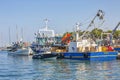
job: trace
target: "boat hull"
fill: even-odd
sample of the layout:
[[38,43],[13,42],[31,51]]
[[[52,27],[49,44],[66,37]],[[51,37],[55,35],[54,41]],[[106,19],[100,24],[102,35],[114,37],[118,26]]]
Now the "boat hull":
[[51,53],[40,53],[38,54],[34,54],[32,58],[35,59],[45,59],[52,58],[56,58],[57,54]]
[[120,52],[120,48],[114,48],[114,50]]
[[19,49],[15,51],[8,51],[8,55],[27,55],[25,56],[29,55],[29,50],[27,49]]
[[118,52],[75,52],[77,53],[73,52],[64,52],[66,53],[61,53],[56,57],[59,59],[63,58],[61,59],[67,59],[80,60],[88,60],[92,61],[101,60],[101,61],[108,60],[115,60],[117,58]]

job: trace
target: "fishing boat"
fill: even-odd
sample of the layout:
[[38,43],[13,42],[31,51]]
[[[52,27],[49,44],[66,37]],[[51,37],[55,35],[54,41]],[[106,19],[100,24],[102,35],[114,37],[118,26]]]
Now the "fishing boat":
[[118,36],[116,36],[118,37],[113,40],[113,36],[120,24],[120,22],[118,22],[118,23],[114,29],[113,28],[112,33],[109,33],[109,34],[111,38],[110,37],[111,41],[110,39],[111,46],[112,44],[114,46],[114,50],[118,52],[117,60],[118,59],[120,59],[120,37]]
[[116,40],[115,39],[114,46],[114,50],[118,52],[117,60],[118,59],[120,59],[120,39]]
[[34,54],[33,53],[33,52],[30,47],[26,46],[28,47],[23,47],[23,43],[22,42],[20,43],[15,43],[11,46],[7,47],[8,56],[9,55],[25,55],[26,56]]
[[48,29],[47,22],[48,24],[48,19],[45,19],[45,27],[46,28],[40,29],[39,30],[36,34],[35,32],[36,40],[36,41],[32,43],[31,48],[34,52],[35,53],[32,58],[34,59],[38,59],[51,58],[56,56],[56,54],[51,52],[51,46],[54,44],[55,40],[55,35],[54,30],[52,30]]
[[89,40],[85,40],[87,39],[84,40],[75,42],[70,42],[69,46],[68,47],[68,52],[62,52],[59,54],[58,54],[57,58],[59,59],[63,58],[61,59],[67,59],[82,60],[113,60],[114,59],[115,60],[118,54],[118,52],[114,51],[111,46],[99,46],[93,42],[89,42]]
[[[79,24],[76,24],[76,40],[74,41],[70,41],[68,45],[68,48],[65,49],[67,49],[66,51],[68,52],[61,52],[57,55],[57,59],[66,59],[81,60],[88,60],[93,61],[100,60],[98,61],[111,60],[115,60],[117,58],[118,52],[114,51],[113,47],[108,43],[108,45],[105,41],[104,43],[104,39],[101,39],[99,43],[96,43],[96,41],[90,37],[86,37],[89,35],[87,34],[86,36],[86,31],[84,32],[82,36],[79,37]],[[103,19],[103,11],[101,10],[100,9],[89,25],[87,29],[93,24],[96,17],[100,17],[98,18]],[[109,42],[108,40],[110,39],[106,40]]]
[[[114,50],[120,52],[120,39],[118,38],[119,39],[115,40],[113,44],[114,44]],[[113,28],[112,35],[113,35],[118,27],[119,27],[120,23],[120,21],[114,29]]]
[[[114,50],[120,52],[120,37],[118,35],[118,38],[113,41],[111,40],[112,45],[114,45]],[[112,39],[115,32],[119,26],[120,24],[120,22],[118,22],[117,26],[113,29],[111,35],[111,39]]]
[[115,39],[114,46],[114,50],[120,52],[120,39],[116,40]]
[[114,49],[114,50],[118,52],[117,60],[118,59],[120,59],[120,39],[115,40],[113,41]]

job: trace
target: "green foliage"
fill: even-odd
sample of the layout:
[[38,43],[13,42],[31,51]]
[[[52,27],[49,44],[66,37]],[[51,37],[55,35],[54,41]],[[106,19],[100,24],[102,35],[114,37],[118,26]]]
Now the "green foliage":
[[101,29],[96,28],[92,30],[91,33],[92,37],[99,38],[101,37],[101,33],[104,31]]
[[108,30],[107,33],[112,33],[112,30]]
[[[106,33],[112,33],[112,30],[110,30],[106,31],[106,32],[101,29],[96,28],[91,31],[92,32],[87,31],[86,34],[90,34],[92,38],[101,38],[101,33],[105,32]],[[113,36],[113,38],[118,39],[120,36],[120,30],[116,30]],[[72,34],[73,37],[75,37],[75,32],[67,32],[63,34],[63,36],[67,34],[68,33]],[[86,31],[79,31],[79,36],[80,36]],[[104,38],[108,35],[105,34],[103,34],[103,38]]]
[[116,40],[117,39],[120,37],[120,30],[116,30],[113,36]]

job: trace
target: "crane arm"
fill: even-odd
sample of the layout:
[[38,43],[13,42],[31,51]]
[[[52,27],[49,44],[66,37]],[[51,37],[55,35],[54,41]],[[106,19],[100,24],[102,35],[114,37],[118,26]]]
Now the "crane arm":
[[97,17],[101,20],[103,20],[104,14],[105,13],[101,10],[97,10],[99,11],[97,13],[88,26],[86,30],[81,37],[82,38],[87,32],[87,31],[92,25]]
[[113,28],[112,35],[113,35],[119,26],[120,25],[120,21],[114,29]]

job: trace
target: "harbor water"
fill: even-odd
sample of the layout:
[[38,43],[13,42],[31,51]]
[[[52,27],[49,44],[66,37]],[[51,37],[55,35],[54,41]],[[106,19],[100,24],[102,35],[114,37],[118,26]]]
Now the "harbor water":
[[36,59],[32,59],[32,56],[20,56],[8,55],[7,52],[0,51],[0,80],[120,80],[120,60],[102,61],[87,61],[71,60],[67,60],[61,59],[63,60],[49,59],[44,60]]

